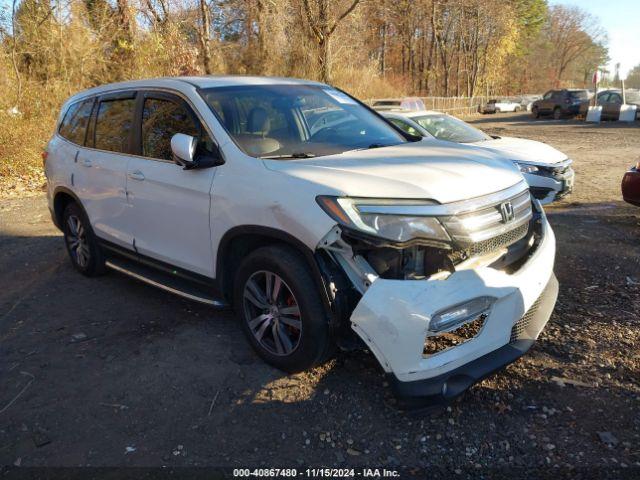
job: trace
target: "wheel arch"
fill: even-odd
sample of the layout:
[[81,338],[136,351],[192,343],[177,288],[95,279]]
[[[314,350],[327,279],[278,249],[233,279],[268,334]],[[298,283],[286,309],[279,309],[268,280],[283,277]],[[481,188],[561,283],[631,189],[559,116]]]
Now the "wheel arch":
[[53,197],[53,220],[56,227],[62,230],[62,223],[64,211],[67,205],[72,202],[77,204],[80,207],[86,216],[86,212],[80,200],[74,192],[66,187],[60,186],[55,189]]
[[243,258],[258,248],[273,245],[286,245],[300,254],[309,268],[323,303],[329,315],[331,312],[331,303],[327,284],[318,264],[314,251],[294,236],[282,230],[269,227],[254,225],[244,225],[234,227],[226,232],[219,243],[216,258],[216,278],[220,291],[229,302],[233,297],[233,286],[235,273]]

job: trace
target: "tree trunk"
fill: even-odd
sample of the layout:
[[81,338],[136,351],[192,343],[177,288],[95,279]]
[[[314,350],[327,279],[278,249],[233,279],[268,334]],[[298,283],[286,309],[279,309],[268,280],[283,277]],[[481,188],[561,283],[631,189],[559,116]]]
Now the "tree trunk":
[[212,75],[210,42],[210,10],[205,0],[200,0],[201,27],[199,31],[199,39],[201,50],[202,61],[205,72],[208,75]]
[[319,57],[320,75],[321,81],[325,83],[329,83],[331,79],[331,71],[330,44],[330,37],[325,36],[319,43],[320,56]]
[[381,41],[380,64],[380,72],[383,77],[385,76],[386,66],[385,62],[386,60],[386,51],[387,29],[387,23],[385,19],[381,29],[382,31],[381,33],[382,37]]

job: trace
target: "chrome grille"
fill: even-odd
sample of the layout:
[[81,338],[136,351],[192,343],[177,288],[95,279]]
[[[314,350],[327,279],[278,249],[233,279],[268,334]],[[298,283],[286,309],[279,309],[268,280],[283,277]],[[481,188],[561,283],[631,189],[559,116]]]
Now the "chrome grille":
[[[532,217],[532,208],[529,190],[525,190],[510,198],[501,201],[492,205],[469,212],[447,217],[441,217],[442,222],[454,241],[464,248],[474,249],[474,245],[479,245],[478,250],[488,252],[487,248],[495,244],[500,248],[515,242],[526,234],[526,226]],[[511,206],[512,218],[505,218],[504,209],[507,204]],[[525,229],[523,234],[523,225]]]

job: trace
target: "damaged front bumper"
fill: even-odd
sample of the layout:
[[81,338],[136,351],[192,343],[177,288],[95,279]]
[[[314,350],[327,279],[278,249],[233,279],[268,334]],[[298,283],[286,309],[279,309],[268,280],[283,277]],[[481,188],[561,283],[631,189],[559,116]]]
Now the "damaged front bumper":
[[[389,377],[392,388],[403,405],[411,407],[442,403],[452,399],[483,378],[520,357],[531,347],[549,319],[557,297],[558,285],[553,272],[555,252],[555,237],[543,213],[541,239],[526,261],[515,271],[511,273],[487,267],[455,271],[445,279],[403,280],[376,278],[365,291],[350,318],[352,329],[359,335],[376,357]],[[482,326],[472,338],[433,354],[425,353],[425,342],[435,334],[429,330],[432,319],[440,313],[479,298],[491,298],[491,308],[482,314]]]
[[575,180],[575,172],[571,166],[571,160],[567,160],[551,167],[546,167],[540,166],[539,173],[525,173],[524,176],[530,187],[531,193],[543,206],[567,196],[573,192]]

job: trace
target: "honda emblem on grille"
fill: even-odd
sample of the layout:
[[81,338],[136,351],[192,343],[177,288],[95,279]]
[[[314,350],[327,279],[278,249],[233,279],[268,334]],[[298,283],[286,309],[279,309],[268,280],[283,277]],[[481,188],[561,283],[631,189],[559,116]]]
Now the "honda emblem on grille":
[[502,218],[503,223],[507,223],[513,221],[515,216],[512,203],[508,201],[509,202],[505,202],[500,205],[500,211]]

